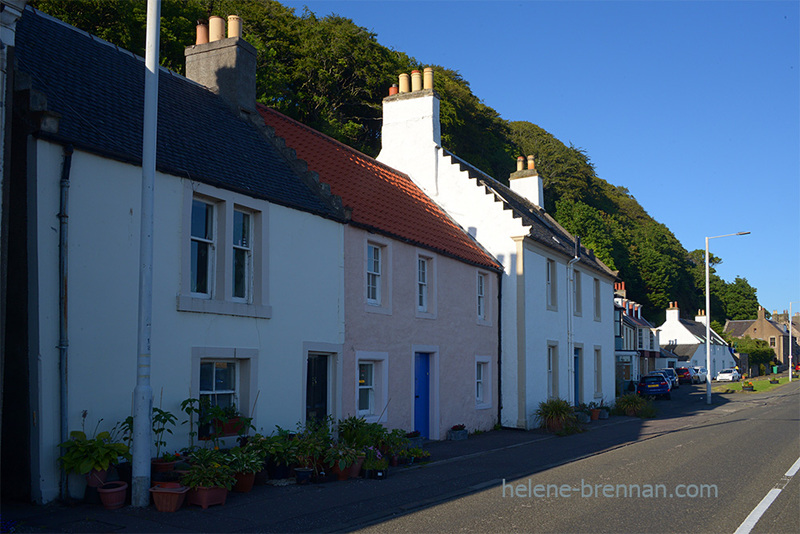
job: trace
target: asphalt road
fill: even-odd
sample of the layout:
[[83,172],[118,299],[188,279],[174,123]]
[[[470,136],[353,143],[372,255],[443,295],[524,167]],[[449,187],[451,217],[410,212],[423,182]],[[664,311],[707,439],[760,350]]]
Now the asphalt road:
[[[800,473],[787,480],[783,476],[800,456],[800,395],[797,385],[789,385],[762,395],[715,396],[721,404],[708,411],[703,405],[704,387],[685,385],[673,392],[673,401],[657,401],[659,418],[643,423],[638,440],[550,469],[521,472],[515,479],[487,480],[488,488],[366,527],[365,532],[683,532],[734,532],[775,485],[784,488],[751,532],[800,532]],[[552,440],[552,448],[568,444],[569,437]],[[491,454],[508,455],[508,450]]]

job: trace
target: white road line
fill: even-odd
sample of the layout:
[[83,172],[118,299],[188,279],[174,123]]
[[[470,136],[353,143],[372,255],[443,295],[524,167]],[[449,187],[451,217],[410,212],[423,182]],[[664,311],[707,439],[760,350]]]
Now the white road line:
[[748,534],[753,528],[764,513],[774,501],[788,482],[800,469],[800,458],[798,458],[791,467],[773,489],[771,489],[756,507],[751,512],[740,526],[736,529],[735,534]]

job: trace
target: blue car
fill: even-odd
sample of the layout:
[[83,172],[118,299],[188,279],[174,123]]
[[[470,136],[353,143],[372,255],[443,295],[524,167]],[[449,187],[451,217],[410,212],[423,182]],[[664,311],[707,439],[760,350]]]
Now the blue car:
[[646,375],[640,378],[637,389],[637,393],[642,396],[662,396],[668,400],[671,400],[670,384],[665,376],[659,373],[659,374]]

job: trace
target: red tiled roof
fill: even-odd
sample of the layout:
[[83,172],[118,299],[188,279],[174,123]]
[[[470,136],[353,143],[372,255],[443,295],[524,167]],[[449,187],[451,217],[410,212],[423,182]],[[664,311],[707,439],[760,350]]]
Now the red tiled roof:
[[258,110],[268,126],[274,128],[276,135],[284,139],[287,146],[295,150],[298,157],[308,164],[309,169],[318,173],[321,181],[329,185],[333,194],[341,197],[343,205],[352,208],[352,222],[356,224],[474,264],[500,270],[496,261],[486,252],[436,204],[419,189],[408,176],[365,155],[272,109],[259,105]]

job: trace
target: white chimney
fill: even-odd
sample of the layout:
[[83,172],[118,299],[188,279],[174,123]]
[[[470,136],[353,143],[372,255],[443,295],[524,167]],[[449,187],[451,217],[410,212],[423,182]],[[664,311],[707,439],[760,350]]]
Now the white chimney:
[[695,321],[704,325],[706,325],[707,324],[708,316],[706,315],[704,310],[698,310],[698,313],[695,318]]
[[381,136],[382,148],[377,160],[394,168],[403,169],[415,183],[432,196],[436,196],[436,177],[438,150],[441,146],[440,111],[440,100],[433,88],[433,70],[425,69],[424,76],[417,71],[412,73],[410,85],[408,74],[401,74],[399,78],[399,92],[383,98],[383,120]]
[[677,302],[670,302],[670,305],[666,312],[666,322],[675,322],[679,321],[679,310]]
[[518,165],[518,170],[510,175],[509,180],[509,184],[511,189],[525,198],[538,207],[543,208],[544,199],[543,196],[543,183],[535,168],[533,155],[529,155],[527,159],[528,164],[526,169],[520,170]]

